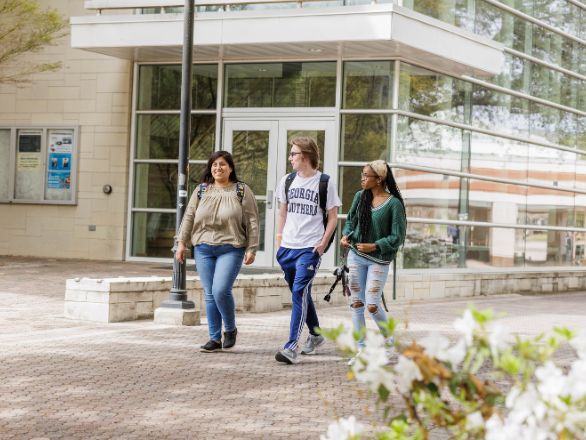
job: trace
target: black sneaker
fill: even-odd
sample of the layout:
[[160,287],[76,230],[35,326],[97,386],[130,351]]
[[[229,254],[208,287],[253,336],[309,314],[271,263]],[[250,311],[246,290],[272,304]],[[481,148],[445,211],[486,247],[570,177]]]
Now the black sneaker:
[[202,345],[200,348],[202,352],[213,352],[220,351],[222,350],[222,346],[221,342],[213,340],[209,340],[206,344]]
[[237,333],[237,327],[233,330],[228,332],[224,332],[224,336],[223,349],[230,349],[235,346]]

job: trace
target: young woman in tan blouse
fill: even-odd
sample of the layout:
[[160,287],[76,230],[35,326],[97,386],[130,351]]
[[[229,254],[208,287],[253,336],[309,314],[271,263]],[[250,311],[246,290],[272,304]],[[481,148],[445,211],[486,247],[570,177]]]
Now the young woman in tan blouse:
[[[248,265],[254,262],[259,240],[259,214],[254,194],[248,186],[237,179],[235,166],[231,154],[225,151],[217,151],[210,157],[200,185],[194,190],[184,215],[178,236],[177,261],[184,262],[186,247],[190,242],[195,248],[196,267],[204,290],[210,341],[200,347],[203,352],[210,352],[232,348],[236,341],[235,305],[232,293],[232,287],[243,262]],[[222,322],[224,326],[224,338],[223,345],[221,338]]]

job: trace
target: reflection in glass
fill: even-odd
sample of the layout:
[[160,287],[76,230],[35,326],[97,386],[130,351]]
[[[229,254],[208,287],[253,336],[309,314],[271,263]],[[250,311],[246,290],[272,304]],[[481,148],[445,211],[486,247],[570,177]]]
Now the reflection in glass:
[[342,212],[346,213],[350,210],[354,196],[357,191],[361,190],[360,181],[360,177],[363,167],[340,166],[339,171],[339,193],[342,203]]
[[527,108],[528,102],[524,100],[477,85],[472,85],[472,105],[471,124],[476,127],[507,133],[513,134],[524,137],[528,136],[529,121]]
[[465,110],[465,104],[469,99],[471,84],[448,76],[404,63],[401,63],[401,69],[399,90],[399,109],[412,112],[431,117],[462,123],[469,123],[469,116]]
[[528,155],[529,145],[523,143],[504,138],[496,137],[473,132],[471,135],[470,173],[489,177],[504,178],[513,180],[523,183],[527,182]]
[[[136,159],[177,159],[178,155],[179,141],[180,115],[158,114],[138,114],[137,120]],[[215,129],[216,115],[192,115],[191,122],[191,142],[189,156],[190,160],[206,160],[214,150],[215,142]]]
[[583,244],[579,247],[576,242],[574,233],[566,231],[527,230],[525,240],[525,266],[558,266],[575,264],[576,260],[583,260]]
[[454,242],[454,238],[459,231],[458,227],[445,225],[433,224],[426,224],[409,222],[407,232],[405,243],[403,249],[403,269],[452,268],[458,267],[460,248],[456,237],[456,242]]
[[290,62],[288,63],[237,64],[226,64],[225,95],[226,107],[334,107],[335,103],[336,62]]
[[529,145],[529,182],[567,188],[574,188],[576,185],[576,172],[577,154],[566,151],[534,145]]
[[502,224],[525,224],[526,219],[527,187],[520,185],[515,185],[489,181],[470,179],[469,184],[468,201],[470,213],[468,219],[472,221],[497,223]]
[[343,96],[343,108],[350,109],[391,109],[392,105],[392,92],[393,70],[394,63],[391,61],[361,61],[357,62],[344,62],[344,69]]
[[[138,110],[180,110],[180,103],[181,65],[142,65],[139,69],[138,104]],[[192,78],[192,109],[215,109],[217,97],[217,72],[218,68],[216,64],[208,65],[194,64]]]
[[403,196],[406,201],[407,217],[428,218],[447,220],[459,220],[458,212],[460,197],[460,178],[451,176],[420,171],[395,168],[393,171],[395,178]]
[[134,212],[132,216],[132,248],[131,255],[137,257],[155,257],[172,258],[172,250],[175,232],[175,213],[160,213]]
[[550,226],[569,227],[574,226],[574,212],[575,194],[568,191],[559,191],[550,189],[527,187],[527,224],[540,226],[545,225]]
[[[325,130],[287,130],[287,145],[282,146],[282,150],[284,157],[288,157],[290,149],[290,141],[294,138],[304,136],[310,137],[316,141],[319,150],[320,156],[320,160],[319,169],[323,171],[325,164],[325,157],[324,153],[325,139]],[[289,160],[287,160],[286,173],[291,173],[293,170],[291,164]]]
[[461,171],[461,161],[463,134],[461,129],[451,127],[412,118],[400,116],[398,120],[397,129],[398,130],[395,156],[397,161],[418,165],[457,171]]
[[269,150],[269,136],[270,132],[267,130],[233,130],[232,153],[237,170],[239,179],[247,183],[257,196],[265,196],[267,189],[268,152]]
[[176,203],[177,179],[178,165],[175,163],[156,163],[152,164],[135,164],[134,204],[132,205],[136,208],[166,208],[171,209],[175,207]]
[[576,121],[573,114],[533,102],[529,106],[530,112],[529,116],[530,120],[530,136],[539,140],[567,146],[571,147],[575,147],[576,141]]
[[390,115],[384,114],[343,114],[342,117],[340,160],[347,161],[362,161],[367,162],[379,159],[386,160],[389,156],[389,151],[391,128],[391,120]]

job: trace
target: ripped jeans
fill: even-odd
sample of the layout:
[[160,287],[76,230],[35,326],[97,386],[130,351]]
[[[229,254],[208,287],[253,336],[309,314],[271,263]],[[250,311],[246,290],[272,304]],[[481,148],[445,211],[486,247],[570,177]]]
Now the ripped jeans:
[[[382,265],[358,255],[351,249],[348,254],[347,263],[349,270],[349,285],[351,293],[351,302],[350,306],[352,313],[352,318],[354,330],[359,331],[365,327],[365,307],[379,328],[388,320],[382,304],[382,292],[390,270],[390,265]],[[364,337],[358,343],[359,348],[364,348]],[[391,337],[388,342],[392,344]]]

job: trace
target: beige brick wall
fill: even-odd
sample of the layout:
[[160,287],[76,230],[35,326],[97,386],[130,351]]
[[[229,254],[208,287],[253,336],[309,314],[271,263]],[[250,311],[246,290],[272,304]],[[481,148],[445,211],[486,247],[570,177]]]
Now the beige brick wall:
[[[69,124],[80,127],[77,206],[0,204],[0,255],[29,255],[92,259],[120,260],[124,258],[125,230],[127,200],[132,62],[70,48],[70,39],[67,35],[56,46],[47,48],[42,53],[26,56],[39,61],[60,60],[63,65],[61,71],[35,75],[29,85],[0,85],[0,125],[34,125]],[[59,9],[66,17],[88,14],[81,1],[62,0],[42,0],[41,4]],[[113,186],[113,194],[105,195],[101,189],[105,183]],[[95,233],[88,230],[89,224],[96,225]]]

